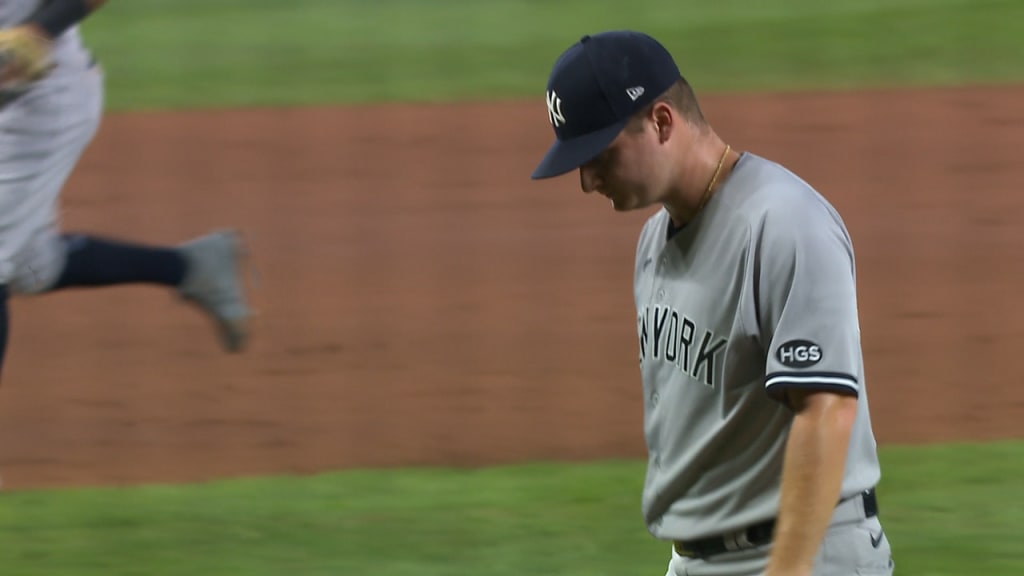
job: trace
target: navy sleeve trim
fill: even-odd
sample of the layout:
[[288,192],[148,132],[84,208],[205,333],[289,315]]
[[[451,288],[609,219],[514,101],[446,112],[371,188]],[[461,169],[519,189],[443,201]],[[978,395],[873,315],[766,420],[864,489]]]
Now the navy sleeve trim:
[[819,389],[825,391],[835,391],[849,394],[851,392],[855,395],[859,394],[859,384],[857,378],[849,374],[833,372],[777,372],[766,375],[765,388],[774,394],[786,388]]
[[92,8],[86,0],[48,0],[40,4],[39,8],[30,17],[26,23],[31,23],[37,25],[49,35],[51,39],[55,39],[72,26],[85,19],[90,13]]

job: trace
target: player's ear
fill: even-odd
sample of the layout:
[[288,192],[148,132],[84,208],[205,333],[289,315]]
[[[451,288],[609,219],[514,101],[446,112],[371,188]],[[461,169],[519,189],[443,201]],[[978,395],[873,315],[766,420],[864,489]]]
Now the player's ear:
[[666,142],[674,131],[676,118],[668,104],[664,102],[656,102],[651,110],[651,120],[658,134],[659,140],[662,143]]

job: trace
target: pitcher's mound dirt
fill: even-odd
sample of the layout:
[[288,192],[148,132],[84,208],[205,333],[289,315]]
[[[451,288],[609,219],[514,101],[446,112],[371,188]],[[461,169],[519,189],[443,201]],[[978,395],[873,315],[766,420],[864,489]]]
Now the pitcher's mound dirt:
[[[216,226],[239,226],[247,232],[258,282],[251,293],[260,315],[252,348],[242,357],[222,354],[202,317],[156,287],[132,287],[63,293],[14,302],[11,344],[0,390],[0,466],[6,487],[202,480],[227,475],[317,471],[342,467],[417,464],[477,465],[525,460],[643,456],[631,275],[636,234],[648,212],[618,215],[600,197],[582,197],[573,176],[537,184],[527,177],[551,138],[542,102],[502,104],[110,115],[67,188],[64,217],[68,227],[153,242],[178,242]],[[1024,193],[1019,151],[1024,148],[1024,88],[705,98],[706,114],[731,145],[786,163],[828,196],[842,212],[853,234],[858,257],[863,340],[876,433],[882,443],[1024,436],[1024,305]]]

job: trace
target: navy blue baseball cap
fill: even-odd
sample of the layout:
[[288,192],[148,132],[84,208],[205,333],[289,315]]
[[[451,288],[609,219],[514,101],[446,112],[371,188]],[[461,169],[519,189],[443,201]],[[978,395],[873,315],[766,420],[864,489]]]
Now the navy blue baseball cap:
[[556,139],[532,174],[532,180],[555,177],[576,169],[601,153],[616,137],[626,125],[632,115],[651,103],[680,78],[680,72],[670,53],[655,39],[643,33],[625,30],[616,30],[585,36],[562,53],[555,63],[548,81],[546,95],[548,118],[553,127]]

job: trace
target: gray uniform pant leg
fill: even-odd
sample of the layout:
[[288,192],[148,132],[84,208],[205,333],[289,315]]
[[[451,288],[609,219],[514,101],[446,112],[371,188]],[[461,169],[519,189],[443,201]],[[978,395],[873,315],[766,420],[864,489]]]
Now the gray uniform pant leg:
[[43,292],[54,283],[63,269],[65,255],[60,240],[59,196],[76,164],[98,129],[103,105],[103,74],[97,66],[80,72],[42,81],[38,88],[0,109],[0,284],[9,284],[12,294]]
[[[890,543],[877,516],[865,517],[862,502],[858,497],[838,506],[816,557],[812,576],[893,576],[894,564]],[[673,548],[666,576],[762,576],[767,566],[771,548],[770,544],[761,547],[721,554],[706,559],[680,557]]]

